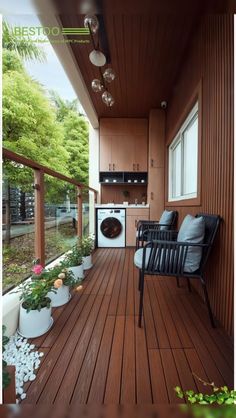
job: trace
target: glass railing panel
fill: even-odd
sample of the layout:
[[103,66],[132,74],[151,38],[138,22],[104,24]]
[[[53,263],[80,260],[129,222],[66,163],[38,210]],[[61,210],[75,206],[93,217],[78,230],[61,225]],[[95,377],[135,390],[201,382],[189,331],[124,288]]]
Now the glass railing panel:
[[35,230],[34,207],[35,198],[34,195],[34,170],[17,163],[10,161],[4,161],[3,166],[2,199],[2,231],[3,263],[3,293],[20,283],[21,281],[30,276],[35,255]]
[[73,185],[48,175],[45,175],[45,196],[44,213],[45,235],[45,254],[46,264],[70,249],[76,242],[77,238],[77,222],[78,218],[77,205],[77,188]]

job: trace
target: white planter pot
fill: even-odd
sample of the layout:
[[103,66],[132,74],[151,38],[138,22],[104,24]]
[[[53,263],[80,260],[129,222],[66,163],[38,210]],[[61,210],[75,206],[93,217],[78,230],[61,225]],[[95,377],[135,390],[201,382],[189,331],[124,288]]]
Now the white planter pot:
[[81,265],[77,266],[70,267],[69,269],[74,275],[75,279],[83,279],[84,277],[84,268],[82,263]]
[[32,310],[27,313],[26,309],[23,308],[21,303],[20,309],[19,326],[18,333],[22,336],[26,338],[33,338],[38,337],[42,335],[48,331],[51,327],[53,323],[53,319],[51,316],[51,308],[44,307],[40,311],[36,310]]
[[70,297],[69,286],[62,285],[60,288],[56,289],[55,288],[56,292],[50,291],[47,296],[51,299],[51,306],[54,307],[58,307],[63,305],[67,303],[70,299]]
[[84,270],[88,270],[89,269],[93,266],[92,261],[92,255],[88,255],[90,256],[83,257],[83,264]]

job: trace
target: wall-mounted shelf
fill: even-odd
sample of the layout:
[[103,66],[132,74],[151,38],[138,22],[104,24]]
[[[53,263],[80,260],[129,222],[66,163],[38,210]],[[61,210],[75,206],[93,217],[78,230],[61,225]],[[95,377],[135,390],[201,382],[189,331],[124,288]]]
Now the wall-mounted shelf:
[[148,179],[148,173],[146,172],[100,172],[99,181],[102,185],[132,185],[132,186],[136,185],[138,186],[143,185],[143,186],[147,185]]

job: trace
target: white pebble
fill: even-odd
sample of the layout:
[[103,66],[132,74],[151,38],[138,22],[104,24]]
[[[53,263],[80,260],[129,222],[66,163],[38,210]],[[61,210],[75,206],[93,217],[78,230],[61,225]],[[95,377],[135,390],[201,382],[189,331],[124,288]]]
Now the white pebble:
[[39,354],[39,357],[43,357],[44,355],[43,351],[42,353],[41,351]]
[[22,393],[20,397],[21,397],[22,400],[26,398],[26,393]]
[[33,374],[31,376],[30,374],[29,380],[31,381],[35,380],[36,376],[37,375]]

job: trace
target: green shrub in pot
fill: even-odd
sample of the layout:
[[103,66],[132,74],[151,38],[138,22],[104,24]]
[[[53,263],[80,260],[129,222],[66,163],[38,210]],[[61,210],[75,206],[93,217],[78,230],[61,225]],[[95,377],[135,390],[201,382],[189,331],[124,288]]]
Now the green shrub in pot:
[[79,244],[81,248],[83,259],[83,263],[85,271],[86,270],[91,268],[92,266],[92,254],[94,247],[94,236],[90,235],[89,235],[85,237],[84,237],[79,240]]

